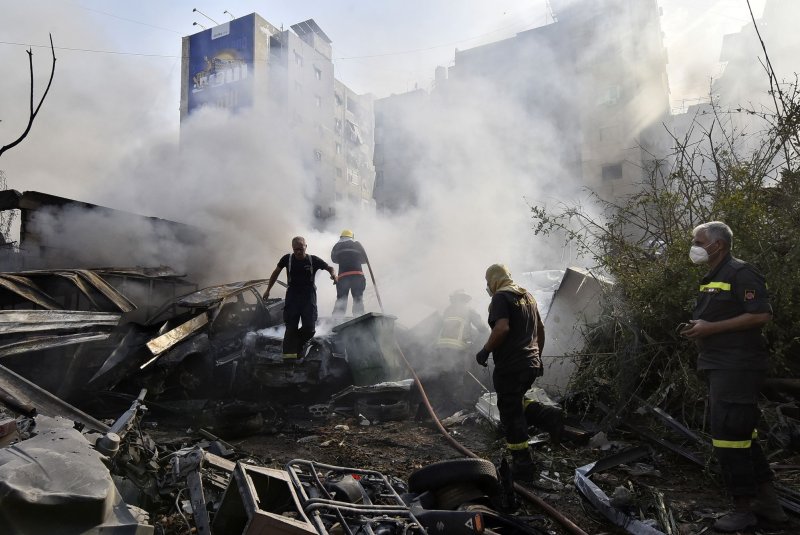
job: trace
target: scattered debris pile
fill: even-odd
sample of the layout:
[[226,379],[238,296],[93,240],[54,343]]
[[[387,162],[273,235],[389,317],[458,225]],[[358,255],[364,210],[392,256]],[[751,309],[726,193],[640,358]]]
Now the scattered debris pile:
[[[525,496],[504,471],[495,394],[488,392],[441,421],[448,440],[466,440],[483,459],[457,459],[418,408],[427,398],[409,374],[391,316],[371,313],[339,323],[325,318],[298,360],[284,360],[281,349],[282,299],[262,299],[264,280],[251,280],[198,289],[169,270],[117,269],[5,273],[0,276],[0,355],[9,366],[0,366],[0,469],[0,523],[18,533],[72,533],[199,534],[312,533],[507,533],[565,533],[537,508],[518,499]],[[541,503],[553,502],[590,533],[609,532],[609,521],[628,533],[653,535],[704,532],[723,502],[707,435],[641,399],[611,409],[596,400],[570,419],[558,438],[531,427],[531,445],[541,463],[540,479],[532,485]],[[765,427],[759,431],[768,444],[785,510],[800,515],[800,408],[784,387],[765,410]],[[560,378],[557,390],[533,388],[527,396],[544,404],[571,404]],[[776,533],[797,533],[795,521]],[[552,301],[557,308],[564,292]],[[236,445],[225,441],[245,437]]]

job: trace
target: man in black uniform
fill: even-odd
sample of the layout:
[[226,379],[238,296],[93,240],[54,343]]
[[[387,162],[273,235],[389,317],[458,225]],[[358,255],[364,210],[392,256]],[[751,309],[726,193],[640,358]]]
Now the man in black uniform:
[[359,316],[364,313],[363,296],[366,285],[366,280],[361,265],[367,262],[366,252],[360,242],[354,240],[353,232],[349,230],[342,230],[339,241],[334,245],[331,254],[331,261],[339,265],[339,271],[337,287],[337,297],[333,312],[334,316],[345,316],[349,292],[353,297],[353,304],[352,308],[353,316]]
[[[264,299],[268,299],[270,291],[283,268],[287,268],[287,278],[288,286],[285,298],[283,317],[285,325],[285,333],[283,343],[283,358],[288,359],[296,359],[306,342],[314,336],[317,317],[316,288],[314,280],[317,271],[321,269],[328,271],[335,285],[337,279],[334,269],[317,256],[306,254],[307,243],[303,237],[298,236],[292,239],[292,253],[282,256],[270,277]],[[302,328],[298,327],[302,320]]]
[[757,441],[756,427],[759,419],[758,396],[765,377],[768,353],[761,329],[773,317],[764,277],[749,264],[731,255],[732,231],[725,223],[715,221],[700,225],[694,229],[690,258],[696,264],[709,264],[709,271],[701,280],[693,318],[681,334],[696,341],[699,349],[698,369],[706,373],[709,387],[710,421],[713,445],[725,485],[734,502],[734,510],[716,521],[714,527],[717,531],[730,532],[746,530],[756,525],[759,518],[771,522],[784,522],[788,519],[778,503],[772,483],[773,474]]
[[493,384],[497,395],[497,405],[501,423],[504,429],[507,448],[512,457],[512,474],[516,480],[531,481],[538,475],[528,445],[526,411],[537,402],[525,399],[525,394],[531,387],[535,379],[542,375],[541,353],[545,342],[544,328],[535,299],[528,291],[514,283],[507,268],[500,264],[494,264],[486,270],[487,290],[491,297],[488,322],[492,330],[486,343],[476,356],[476,362],[486,367],[490,352],[494,360]]

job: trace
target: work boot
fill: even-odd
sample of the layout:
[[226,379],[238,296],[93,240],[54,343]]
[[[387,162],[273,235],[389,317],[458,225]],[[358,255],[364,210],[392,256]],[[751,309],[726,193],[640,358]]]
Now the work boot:
[[752,509],[756,516],[770,524],[781,524],[787,522],[789,519],[779,502],[777,494],[771,481],[767,481],[759,484],[757,497],[753,503]]
[[538,476],[538,470],[535,463],[532,458],[530,450],[527,448],[523,450],[511,450],[512,458],[511,473],[515,481],[526,482],[533,482]]
[[550,439],[551,446],[556,447],[560,445],[563,437],[565,425],[565,415],[563,411],[559,411],[559,414],[556,416],[554,424],[552,428],[548,430]]
[[753,499],[748,496],[734,496],[734,510],[717,519],[713,526],[715,531],[729,533],[746,531],[756,526],[758,522],[757,518],[752,510],[752,505]]

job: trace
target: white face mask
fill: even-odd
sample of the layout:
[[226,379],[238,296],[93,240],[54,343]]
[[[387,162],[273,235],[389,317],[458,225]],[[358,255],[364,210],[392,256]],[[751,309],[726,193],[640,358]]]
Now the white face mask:
[[703,247],[697,246],[691,246],[689,253],[689,257],[691,261],[695,264],[703,264],[708,263],[709,259],[708,253]]

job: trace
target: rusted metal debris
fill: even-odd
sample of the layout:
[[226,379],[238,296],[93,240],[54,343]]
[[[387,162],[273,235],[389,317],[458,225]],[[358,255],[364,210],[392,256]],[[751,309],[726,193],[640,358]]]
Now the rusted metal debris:
[[[89,429],[105,432],[109,429],[107,425],[69,404],[4,366],[0,366],[0,401],[11,400],[12,409],[28,414],[34,412],[52,417],[61,417],[68,418]],[[26,408],[22,412],[18,408]]]
[[[137,307],[124,295],[91,270],[79,269],[70,270],[39,270],[14,273],[0,273],[0,286],[14,293],[19,298],[19,302],[15,308],[26,308],[26,301],[49,310],[84,310],[126,313],[133,310]],[[77,290],[79,298],[73,298],[74,306],[65,304],[63,297]]]
[[614,505],[609,497],[590,479],[591,475],[614,467],[624,463],[629,463],[649,455],[649,449],[640,447],[623,451],[587,465],[579,467],[575,470],[575,484],[578,489],[596,509],[612,522],[633,535],[665,535],[663,532],[633,517]]
[[[147,412],[143,390],[111,427],[96,423],[53,395],[44,395],[19,376],[8,374],[4,383],[11,393],[35,404],[41,415],[17,418],[17,429],[25,429],[16,444],[0,449],[0,489],[5,497],[0,503],[0,514],[12,532],[37,533],[69,532],[147,535],[153,533],[155,516],[182,518],[182,529],[205,535],[215,533],[254,535],[259,533],[326,534],[364,531],[423,535],[429,533],[477,534],[498,529],[509,535],[541,535],[546,532],[530,522],[523,522],[497,508],[500,484],[495,473],[470,471],[463,463],[492,463],[471,459],[444,461],[410,474],[416,488],[410,491],[405,481],[373,471],[328,465],[301,459],[290,461],[283,470],[264,466],[251,459],[246,461],[226,444],[201,440],[179,449],[153,441],[142,429],[141,420]],[[54,409],[78,418],[84,427],[81,433],[70,418],[43,416]],[[454,481],[466,490],[452,494]],[[216,454],[212,450],[229,456],[229,460]],[[208,439],[218,438],[206,432]],[[448,477],[433,476],[444,472]]]

